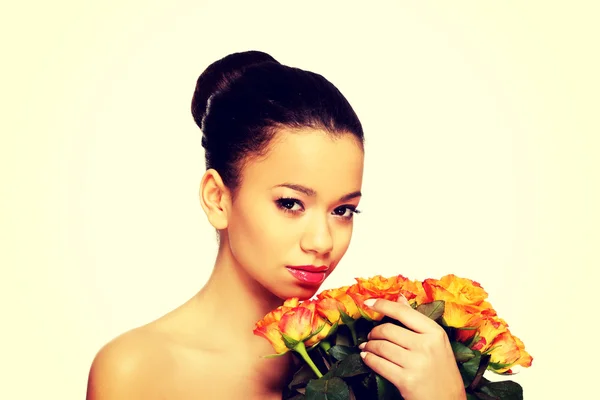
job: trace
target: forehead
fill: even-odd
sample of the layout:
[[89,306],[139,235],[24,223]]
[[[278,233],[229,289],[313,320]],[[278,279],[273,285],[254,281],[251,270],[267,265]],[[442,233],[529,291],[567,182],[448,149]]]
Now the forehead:
[[283,183],[293,183],[313,188],[318,194],[338,196],[361,189],[364,160],[364,152],[358,139],[353,134],[346,134],[335,136],[323,131],[312,129],[296,129],[292,130],[282,129],[275,136],[266,155],[259,159],[251,160],[245,166],[242,173],[242,187],[250,185],[267,189],[275,185]]

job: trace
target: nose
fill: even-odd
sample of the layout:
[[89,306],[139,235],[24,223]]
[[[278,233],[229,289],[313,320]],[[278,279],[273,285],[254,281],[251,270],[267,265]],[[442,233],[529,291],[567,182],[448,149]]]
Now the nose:
[[330,225],[329,224],[326,217],[316,217],[311,219],[310,223],[307,225],[306,230],[302,236],[300,243],[301,248],[306,252],[311,252],[319,254],[327,254],[333,250],[333,238]]

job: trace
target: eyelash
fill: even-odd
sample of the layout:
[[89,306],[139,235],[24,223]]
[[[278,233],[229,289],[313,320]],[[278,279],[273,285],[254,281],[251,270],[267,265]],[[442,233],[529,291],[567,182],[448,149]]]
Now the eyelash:
[[[292,210],[284,206],[284,204],[294,203],[299,205],[303,207],[302,203],[298,199],[285,197],[278,198],[276,201],[278,208],[287,213],[296,214],[300,212],[299,210]],[[344,206],[337,207],[336,210],[343,209],[352,211],[350,215],[346,217],[339,215],[342,219],[349,220],[353,218],[354,214],[359,214],[361,211],[350,205],[342,205]]]

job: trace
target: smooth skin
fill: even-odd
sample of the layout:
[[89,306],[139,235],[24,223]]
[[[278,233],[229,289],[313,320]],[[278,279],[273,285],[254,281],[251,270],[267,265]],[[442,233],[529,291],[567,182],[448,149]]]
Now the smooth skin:
[[[289,355],[272,359],[261,358],[274,352],[267,340],[252,334],[254,324],[289,297],[311,298],[320,287],[300,282],[289,273],[285,266],[302,265],[327,265],[331,274],[347,250],[352,235],[354,210],[358,206],[363,174],[364,151],[351,133],[336,138],[324,132],[307,128],[278,134],[264,158],[247,160],[242,173],[241,184],[234,197],[215,170],[206,171],[200,185],[200,202],[210,224],[219,231],[219,248],[212,274],[205,286],[187,302],[161,318],[125,333],[109,342],[98,352],[91,366],[88,382],[87,400],[180,400],[217,399],[280,400],[282,389],[295,369]],[[416,329],[418,333],[413,334],[382,326],[376,330],[365,348],[368,353],[365,362],[397,385],[403,395],[409,400],[460,399],[458,388],[463,385],[453,357],[449,356],[447,340],[435,326],[422,319],[420,314],[400,304],[378,302],[374,307]],[[422,388],[423,381],[430,385],[432,376],[436,378],[438,390]]]
[[291,275],[285,267],[289,265],[327,265],[331,274],[348,248],[353,230],[353,209],[358,206],[362,184],[364,152],[354,136],[346,134],[336,138],[325,132],[305,129],[282,132],[276,137],[267,155],[259,159],[249,159],[242,172],[241,184],[234,198],[216,170],[207,170],[200,183],[200,202],[210,224],[220,232],[219,248],[212,275],[204,287],[185,304],[155,321],[119,336],[101,349],[93,362],[89,376],[87,400],[219,399],[280,400],[282,389],[294,370],[291,355],[273,359],[261,358],[274,352],[268,341],[253,334],[254,324],[289,297],[310,298],[319,290],[318,285],[303,284]]
[[381,299],[371,299],[364,302],[374,310],[399,321],[409,329],[389,323],[378,325],[368,335],[368,341],[359,346],[362,351],[361,355],[366,365],[395,385],[406,400],[446,399],[451,400],[465,400],[466,396],[463,381],[456,365],[455,358],[445,331],[434,321],[412,308],[401,294],[397,302]]

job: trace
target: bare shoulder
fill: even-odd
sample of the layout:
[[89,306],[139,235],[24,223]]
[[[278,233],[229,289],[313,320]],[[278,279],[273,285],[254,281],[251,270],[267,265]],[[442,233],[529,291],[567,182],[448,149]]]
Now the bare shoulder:
[[156,395],[151,383],[169,363],[170,355],[164,340],[154,331],[145,327],[140,327],[125,333],[112,340],[101,348],[93,360],[89,373],[86,400],[150,399]]

